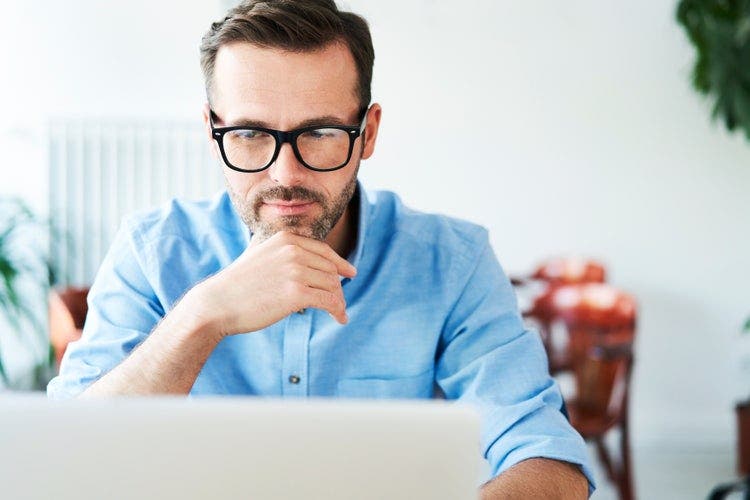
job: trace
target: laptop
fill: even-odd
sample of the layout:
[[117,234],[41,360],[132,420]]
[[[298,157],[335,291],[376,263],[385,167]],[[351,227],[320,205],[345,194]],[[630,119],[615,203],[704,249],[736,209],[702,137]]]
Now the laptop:
[[378,401],[319,399],[293,400],[250,398],[124,398],[90,401],[49,401],[42,395],[6,395],[0,396],[0,496],[5,499],[307,499],[450,500],[477,499],[483,470],[479,439],[479,419],[474,410],[445,401]]

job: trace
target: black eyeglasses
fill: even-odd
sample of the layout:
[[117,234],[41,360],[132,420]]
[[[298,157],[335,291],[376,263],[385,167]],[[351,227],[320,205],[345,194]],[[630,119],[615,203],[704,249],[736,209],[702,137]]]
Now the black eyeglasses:
[[366,125],[366,115],[369,108],[363,108],[359,114],[360,124],[356,126],[326,125],[316,125],[288,131],[281,131],[267,128],[242,126],[214,127],[214,119],[219,117],[210,109],[210,118],[212,137],[217,141],[224,162],[231,169],[242,172],[253,173],[267,169],[277,158],[283,144],[289,142],[298,161],[308,169],[322,172],[333,171],[344,167],[350,160],[356,139],[362,134]]

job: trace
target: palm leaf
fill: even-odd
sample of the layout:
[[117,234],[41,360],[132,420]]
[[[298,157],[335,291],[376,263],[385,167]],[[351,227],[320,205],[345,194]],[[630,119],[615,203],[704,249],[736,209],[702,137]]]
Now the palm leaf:
[[[52,266],[46,256],[43,245],[38,245],[35,239],[38,235],[34,230],[39,229],[47,229],[47,225],[36,218],[31,210],[20,199],[0,197],[0,315],[6,318],[10,327],[17,335],[22,344],[29,348],[39,345],[39,341],[46,343],[44,354],[38,357],[34,370],[34,375],[38,388],[44,384],[54,362],[54,353],[50,345],[46,329],[34,311],[39,308],[28,303],[20,288],[21,283],[46,288],[55,274]],[[0,378],[8,386],[8,375],[0,358]],[[34,347],[33,352],[39,353],[38,348]]]

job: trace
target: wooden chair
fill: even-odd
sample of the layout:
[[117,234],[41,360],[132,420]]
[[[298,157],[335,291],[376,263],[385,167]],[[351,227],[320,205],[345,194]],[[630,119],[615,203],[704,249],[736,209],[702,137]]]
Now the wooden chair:
[[604,265],[596,260],[571,257],[560,257],[547,260],[539,264],[531,274],[527,276],[521,276],[511,277],[511,282],[515,285],[521,285],[530,281],[541,281],[549,284],[558,285],[586,283],[602,283],[606,282],[606,270]]
[[[634,357],[633,350],[636,321],[636,302],[631,296],[605,284],[585,284],[581,285],[566,285],[555,288],[544,300],[551,321],[560,321],[567,330],[570,340],[566,350],[566,365],[574,377],[575,394],[566,400],[571,423],[587,441],[595,442],[598,458],[606,470],[608,479],[616,485],[621,499],[630,500],[634,497],[629,438],[629,421],[628,417],[629,387]],[[613,453],[606,447],[605,436],[613,429],[619,429],[619,460],[613,460]]]
[[51,290],[49,296],[49,318],[50,340],[54,350],[58,366],[69,343],[79,339],[81,335],[87,312],[87,300],[88,288],[79,288],[70,287],[60,290]]
[[604,265],[597,261],[577,258],[555,258],[547,261],[539,265],[532,275],[533,279],[543,280],[549,283],[558,284],[603,283],[606,281],[606,271]]
[[536,293],[531,301],[531,306],[522,312],[525,319],[535,327],[540,334],[548,356],[550,372],[554,374],[570,369],[568,353],[559,344],[565,345],[566,339],[559,343],[554,338],[552,310],[548,301],[556,288],[567,285],[590,283],[604,283],[606,279],[606,270],[603,264],[595,260],[576,258],[553,258],[541,263],[529,276],[511,278],[511,282],[518,288],[536,286]]

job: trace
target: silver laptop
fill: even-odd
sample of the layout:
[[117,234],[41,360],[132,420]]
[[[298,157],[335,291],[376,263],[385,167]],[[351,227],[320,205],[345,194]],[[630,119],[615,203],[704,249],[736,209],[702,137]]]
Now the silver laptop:
[[56,402],[37,396],[12,396],[0,395],[0,496],[5,499],[340,499],[438,500],[477,499],[483,471],[479,442],[479,419],[471,409],[442,401],[283,400],[247,398],[149,398]]

